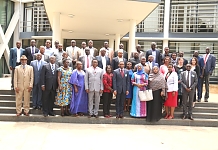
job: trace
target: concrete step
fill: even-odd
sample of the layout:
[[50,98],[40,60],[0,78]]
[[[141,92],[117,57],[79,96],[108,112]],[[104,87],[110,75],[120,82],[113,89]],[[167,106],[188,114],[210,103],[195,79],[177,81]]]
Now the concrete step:
[[87,118],[87,116],[79,117],[64,116],[66,117],[57,116],[53,117],[54,116],[44,117],[41,115],[32,115],[32,114],[28,117],[24,116],[16,117],[15,114],[0,114],[0,120],[3,121],[23,122],[47,122],[52,123],[50,122],[61,123],[68,123],[87,124],[120,124],[147,125],[168,125],[187,126],[192,126],[211,127],[218,127],[218,123],[217,119],[203,119],[197,118],[196,117],[194,121],[188,120],[190,119],[183,120],[178,118],[170,120],[164,119],[162,119],[158,122],[153,123],[147,122],[146,123],[145,118],[138,118],[124,117],[124,119],[116,119],[115,117],[109,118],[100,117],[96,119],[97,118]]

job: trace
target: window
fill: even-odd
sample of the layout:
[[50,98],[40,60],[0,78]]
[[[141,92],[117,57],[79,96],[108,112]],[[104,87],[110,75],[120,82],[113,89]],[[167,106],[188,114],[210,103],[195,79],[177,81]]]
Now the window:
[[189,0],[184,1],[172,0],[171,6],[170,27],[170,32],[182,32],[193,33],[208,32],[217,33],[218,31],[218,1],[210,0]]
[[163,32],[163,27],[164,11],[164,0],[162,0],[160,5],[150,14],[147,18],[137,25],[137,32]]
[[141,40],[137,42],[141,45],[142,50],[145,52],[150,49],[151,49],[151,43],[154,42],[157,44],[157,49],[161,51],[162,53],[163,46],[163,42],[161,41],[151,41]]

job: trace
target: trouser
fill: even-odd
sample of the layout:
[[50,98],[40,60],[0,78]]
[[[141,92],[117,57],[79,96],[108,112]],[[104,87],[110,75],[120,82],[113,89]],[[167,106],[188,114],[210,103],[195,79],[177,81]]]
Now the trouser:
[[201,77],[201,86],[200,99],[202,98],[203,86],[204,81],[205,83],[205,89],[206,91],[204,97],[206,99],[210,98],[209,97],[209,81],[210,75],[208,74],[209,75],[204,75],[202,79]]
[[202,97],[202,88],[201,81],[202,83],[201,79],[202,80],[199,76],[198,80],[197,89],[197,93],[198,99],[199,101]]
[[182,95],[178,95],[177,97],[178,103],[177,101],[178,106],[181,106],[182,104]]
[[52,90],[47,90],[43,91],[43,104],[42,102],[43,112],[45,114],[52,114],[53,112],[54,103],[55,99],[56,90],[50,89]]
[[41,86],[38,82],[38,84],[34,85],[33,90],[33,97],[32,98],[33,102],[33,106],[39,107],[37,106],[42,106],[42,91]]
[[24,101],[23,105],[24,111],[25,113],[29,113],[30,101],[30,93],[32,92],[28,92],[28,89],[25,89],[19,88],[19,93],[16,92],[16,112],[18,113],[22,113],[22,100],[24,96]]
[[[89,97],[89,106],[88,104],[89,110],[89,115],[98,115],[99,106],[100,100],[100,92],[98,91],[90,91],[88,95]],[[93,101],[95,106],[93,110]]]
[[[11,81],[11,87],[14,88],[14,74],[15,68],[12,68],[12,72]],[[16,63],[16,66],[20,65],[20,63]]]
[[126,93],[122,92],[123,93],[117,93],[116,98],[116,115],[123,115],[124,102],[126,97]]
[[110,108],[112,96],[112,93],[108,93],[104,92],[103,95],[103,115],[105,116],[106,115],[110,115]]
[[[193,102],[195,91],[196,90],[191,90],[191,92],[188,92],[184,89],[182,97],[183,97],[183,115],[187,115],[187,112],[189,116],[192,115],[192,110]],[[187,107],[188,105],[188,109],[187,111]],[[188,101],[189,99],[189,103]]]

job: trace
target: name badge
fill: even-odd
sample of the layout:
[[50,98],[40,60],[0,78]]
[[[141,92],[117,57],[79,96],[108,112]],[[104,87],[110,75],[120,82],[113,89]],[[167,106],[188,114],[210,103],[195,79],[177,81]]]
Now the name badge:
[[127,74],[125,74],[125,77],[127,77]]

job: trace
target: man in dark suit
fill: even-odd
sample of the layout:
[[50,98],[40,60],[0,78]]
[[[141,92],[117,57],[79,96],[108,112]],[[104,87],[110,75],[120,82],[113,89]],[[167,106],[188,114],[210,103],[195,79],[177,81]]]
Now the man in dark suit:
[[122,61],[124,62],[124,66],[126,67],[127,61],[127,59],[123,57],[123,51],[121,50],[118,51],[118,56],[114,58],[113,58],[112,62],[112,66],[113,70],[117,70],[115,69],[119,68],[119,62]]
[[137,52],[134,52],[133,55],[133,57],[128,60],[132,63],[132,68],[134,68],[136,64],[139,64],[140,62],[139,55],[141,55]]
[[202,96],[203,83],[205,82],[205,87],[206,91],[204,97],[204,101],[207,102],[208,102],[209,94],[209,79],[212,74],[214,69],[215,69],[215,65],[216,59],[213,55],[210,54],[210,49],[208,46],[206,49],[206,54],[203,55],[203,59],[201,59],[200,65],[201,67],[203,63],[204,64],[202,70],[201,74],[200,72],[201,84],[201,91],[198,93],[200,93],[200,97],[198,97],[198,100],[200,103]]
[[98,62],[98,67],[104,70],[102,71],[105,72],[106,66],[109,65],[110,65],[110,58],[106,56],[105,57],[106,51],[106,49],[105,48],[101,48],[100,51],[101,56],[100,54],[100,56],[96,56],[96,58]]
[[40,49],[36,48],[36,44],[35,40],[31,40],[30,45],[30,47],[27,47],[25,50],[25,56],[26,56],[28,60],[27,59],[27,64],[30,65],[30,63],[33,59],[33,55],[39,52],[39,50]]
[[178,56],[183,58],[184,60],[183,66],[184,64],[184,66],[188,64],[188,60],[183,57],[184,56],[184,52],[182,51],[180,51],[178,55]]
[[90,54],[90,50],[87,46],[85,49],[85,54],[86,55],[82,56],[79,57],[79,61],[82,62],[83,66],[83,70],[86,71],[86,69],[92,66],[92,60],[96,57],[91,56]]
[[163,62],[164,58],[168,56],[169,57],[171,58],[171,54],[169,53],[170,51],[169,47],[165,47],[164,50],[164,54],[162,54],[162,60],[161,61],[163,65]]
[[[198,82],[198,78],[196,73],[195,71],[191,71],[191,66],[192,65],[188,64],[186,66],[186,71],[182,72],[181,77],[181,82],[183,90],[181,91],[183,91],[182,95],[183,101],[182,99],[183,103],[183,118],[181,119],[186,119],[187,115],[187,106],[188,106],[188,111],[189,119],[193,120],[192,113],[193,101],[196,88]],[[189,100],[189,104],[187,105],[187,101]]]
[[[136,47],[136,51],[138,54],[139,60],[141,60],[141,57],[145,57],[145,52],[141,50],[141,45],[138,44]],[[134,57],[135,52],[131,52],[131,54],[130,59]]]
[[34,77],[33,94],[33,99],[32,97],[33,105],[33,109],[37,109],[41,110],[42,104],[42,91],[41,84],[40,79],[41,81],[41,76],[42,66],[48,62],[46,62],[41,60],[42,56],[42,54],[41,53],[37,53],[36,55],[36,59],[38,60],[31,61],[30,65],[33,67]]
[[150,55],[148,58],[148,62],[145,63],[148,64],[150,68],[150,72],[152,72],[153,67],[155,66],[159,67],[158,63],[156,63],[152,60],[154,59],[153,55]]
[[42,69],[41,76],[41,86],[43,93],[43,101],[42,105],[43,109],[43,116],[46,117],[49,115],[51,116],[55,116],[55,114],[53,112],[54,100],[55,102],[56,89],[58,88],[57,79],[57,70],[58,66],[55,63],[55,56],[51,56],[50,59],[50,63],[45,64]]
[[151,44],[151,50],[148,50],[146,53],[146,59],[148,62],[148,57],[149,55],[153,55],[154,57],[154,61],[156,64],[157,62],[159,66],[162,64],[161,59],[162,61],[162,56],[159,50],[156,49],[156,44],[157,43],[153,42]]
[[128,54],[124,49],[124,45],[121,43],[119,46],[119,50],[116,50],[114,53],[114,57],[117,57],[118,55],[118,51],[122,51],[123,53],[123,59],[124,57],[127,61],[128,59]]
[[[46,61],[48,64],[50,60],[49,59],[49,55],[46,55],[45,52],[45,47],[44,46],[40,46],[39,54],[40,52],[42,56],[41,60],[44,61]],[[36,55],[37,54],[33,55],[33,60],[36,60]]]
[[113,84],[114,94],[116,97],[116,118],[123,118],[124,100],[125,102],[126,95],[128,95],[129,91],[130,81],[129,72],[123,67],[125,66],[123,61],[120,61],[119,64],[119,69],[114,70],[113,75]]
[[9,62],[10,70],[12,71],[11,84],[11,90],[14,90],[14,73],[15,67],[21,64],[20,62],[20,58],[24,53],[24,49],[21,48],[21,42],[19,41],[16,42],[16,47],[10,49],[10,55]]

